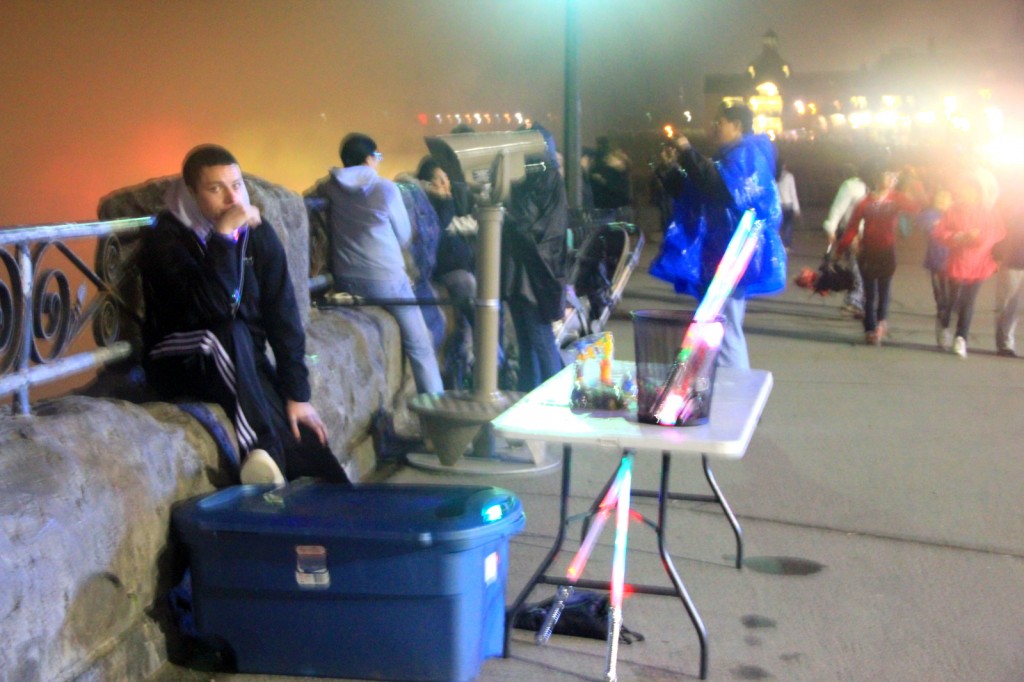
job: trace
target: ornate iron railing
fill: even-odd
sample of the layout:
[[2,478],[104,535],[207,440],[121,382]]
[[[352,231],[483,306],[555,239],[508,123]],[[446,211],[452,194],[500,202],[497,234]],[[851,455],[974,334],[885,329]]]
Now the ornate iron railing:
[[[0,396],[13,394],[13,412],[22,415],[30,414],[29,395],[30,388],[129,357],[133,350],[132,342],[125,339],[124,321],[140,324],[138,287],[133,254],[136,240],[125,239],[154,224],[154,216],[107,221],[24,226],[0,229],[0,385]],[[92,268],[65,241],[78,238],[97,238],[95,264]],[[71,345],[91,323],[96,349],[65,356]],[[82,281],[72,294],[72,281],[67,272],[75,272]],[[126,333],[133,338],[139,334],[137,328]]]

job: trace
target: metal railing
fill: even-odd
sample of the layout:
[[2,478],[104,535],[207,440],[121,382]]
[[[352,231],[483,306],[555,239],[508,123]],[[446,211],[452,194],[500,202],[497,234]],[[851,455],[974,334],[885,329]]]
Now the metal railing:
[[[0,395],[13,394],[13,413],[24,415],[30,414],[29,388],[127,358],[132,354],[132,342],[122,339],[122,320],[126,318],[141,326],[136,300],[125,300],[133,278],[137,279],[131,251],[121,240],[155,224],[155,216],[107,221],[21,226],[0,229]],[[65,241],[76,238],[94,238],[98,240],[94,267],[90,267]],[[65,353],[90,322],[97,349],[65,357]],[[85,281],[78,285],[73,297],[71,280],[66,271],[76,272]],[[96,289],[91,295],[85,282],[91,283]],[[61,256],[65,259],[59,265],[51,262]]]

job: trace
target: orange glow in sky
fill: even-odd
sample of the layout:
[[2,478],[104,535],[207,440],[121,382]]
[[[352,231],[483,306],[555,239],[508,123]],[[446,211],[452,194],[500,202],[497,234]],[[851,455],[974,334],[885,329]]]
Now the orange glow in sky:
[[[386,158],[380,172],[388,176],[413,169],[426,150],[422,136],[444,132],[453,124],[437,121],[438,112],[488,112],[508,112],[543,123],[561,140],[564,82],[565,0],[301,0],[176,0],[172,2],[136,2],[132,0],[3,0],[0,4],[0,226],[94,219],[99,198],[117,189],[180,171],[181,158],[196,144],[215,141],[234,151],[245,171],[302,192],[337,163],[338,142],[355,129],[374,136]],[[646,0],[642,3],[590,0],[580,3],[581,136],[585,145],[649,111],[657,121],[677,119],[683,109],[701,111],[704,73],[741,72],[760,48],[761,35],[770,27],[779,34],[780,48],[795,71],[856,68],[893,49],[924,50],[931,40],[944,48],[1016,45],[1024,24],[1024,6],[1007,0],[975,0],[969,24],[962,21],[962,3],[951,0],[910,0],[879,7],[868,18],[849,0]],[[518,118],[502,113],[507,124]]]

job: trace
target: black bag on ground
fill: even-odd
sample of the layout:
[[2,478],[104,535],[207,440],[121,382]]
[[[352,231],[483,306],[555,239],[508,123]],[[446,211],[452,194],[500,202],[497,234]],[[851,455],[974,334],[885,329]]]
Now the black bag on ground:
[[[608,635],[609,596],[592,592],[577,590],[567,598],[562,612],[553,630],[554,634],[582,637],[605,640]],[[524,605],[514,619],[513,627],[526,630],[537,631],[542,625],[554,601],[554,596],[542,602]],[[643,635],[622,625],[620,632],[620,641],[626,644],[645,640]]]

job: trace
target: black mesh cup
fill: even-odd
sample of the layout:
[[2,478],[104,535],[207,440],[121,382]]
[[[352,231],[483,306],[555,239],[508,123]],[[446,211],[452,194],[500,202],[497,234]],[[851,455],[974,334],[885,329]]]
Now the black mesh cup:
[[[709,417],[714,381],[716,360],[720,346],[723,320],[720,316],[709,322],[693,322],[693,313],[689,311],[661,310],[638,310],[631,312],[634,329],[636,368],[638,420],[647,423],[661,423],[654,413],[656,405],[677,363],[681,363],[680,371],[688,372],[689,378],[685,399],[689,407],[674,425],[687,426],[706,423]],[[697,342],[688,356],[682,357],[681,349],[684,337],[691,324],[700,325],[700,329],[695,329]]]

